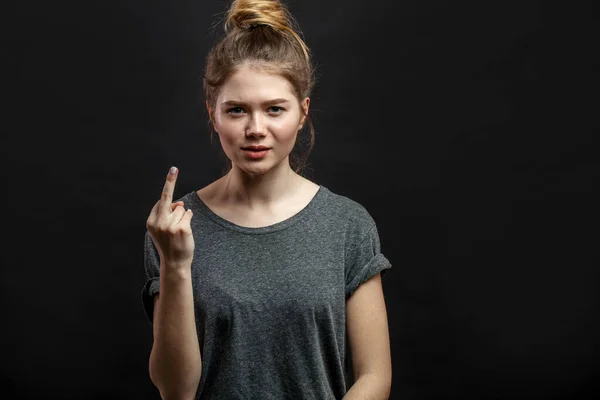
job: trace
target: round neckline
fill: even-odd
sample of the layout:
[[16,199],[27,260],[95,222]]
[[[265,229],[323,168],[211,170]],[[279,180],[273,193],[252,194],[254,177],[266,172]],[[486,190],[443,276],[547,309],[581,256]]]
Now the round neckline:
[[295,214],[285,220],[263,227],[247,227],[236,224],[220,216],[211,210],[198,195],[196,191],[191,192],[190,194],[194,199],[194,203],[215,223],[230,230],[246,234],[262,234],[274,232],[287,228],[298,222],[311,212],[315,205],[323,194],[326,189],[323,185],[319,185],[319,188],[307,205]]

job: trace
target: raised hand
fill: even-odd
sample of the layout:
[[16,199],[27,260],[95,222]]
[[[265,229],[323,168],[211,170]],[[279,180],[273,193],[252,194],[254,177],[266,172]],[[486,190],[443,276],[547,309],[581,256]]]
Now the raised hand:
[[172,204],[174,189],[178,174],[178,168],[172,167],[166,178],[166,181],[160,199],[153,207],[147,220],[146,226],[163,262],[169,267],[178,268],[190,268],[194,250],[194,242],[191,227],[192,210],[184,210],[184,203],[180,201]]

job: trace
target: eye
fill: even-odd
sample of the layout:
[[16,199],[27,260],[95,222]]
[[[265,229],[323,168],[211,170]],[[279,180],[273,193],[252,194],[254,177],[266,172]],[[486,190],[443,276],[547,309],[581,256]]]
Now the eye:
[[227,113],[232,114],[241,114],[239,113],[243,112],[243,108],[241,107],[232,107],[227,110]]
[[271,105],[270,110],[273,112],[277,114],[278,114],[285,110],[284,108],[277,106],[272,106]]

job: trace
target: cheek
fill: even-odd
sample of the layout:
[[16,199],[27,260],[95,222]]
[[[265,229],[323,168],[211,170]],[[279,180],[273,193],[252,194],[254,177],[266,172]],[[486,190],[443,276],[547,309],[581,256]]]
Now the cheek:
[[299,128],[299,122],[294,119],[287,119],[285,120],[277,121],[273,126],[274,131],[278,132],[281,135],[287,137],[292,136],[296,134]]
[[237,135],[237,132],[240,132],[240,128],[235,120],[227,120],[221,119],[215,121],[214,129],[218,132],[220,136],[226,140],[230,140]]

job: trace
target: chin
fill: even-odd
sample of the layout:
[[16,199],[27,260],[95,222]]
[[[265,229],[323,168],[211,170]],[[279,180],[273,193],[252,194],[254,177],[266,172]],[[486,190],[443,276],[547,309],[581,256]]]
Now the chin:
[[263,160],[258,162],[249,160],[242,159],[237,163],[233,163],[236,167],[247,174],[252,176],[256,176],[263,175],[281,167],[282,162],[286,160],[285,159],[275,163],[271,160]]
[[235,167],[247,174],[253,176],[263,175],[273,169],[273,165],[271,164],[264,163],[260,165],[254,165],[250,162],[244,160],[240,163],[234,163]]

